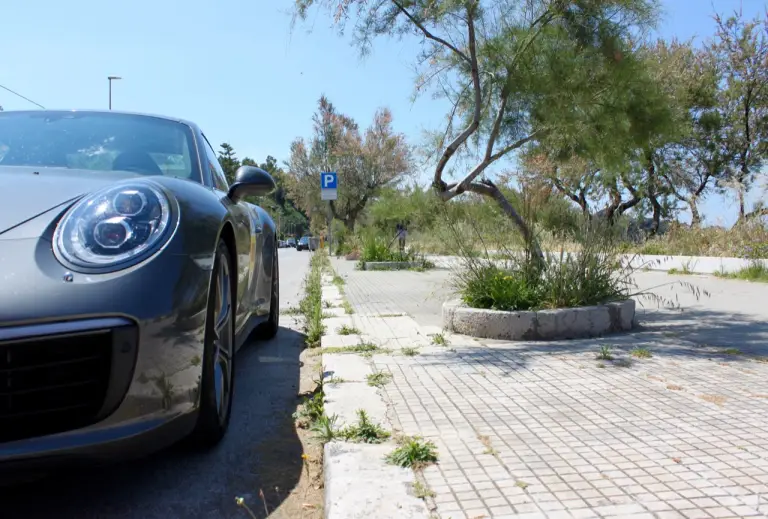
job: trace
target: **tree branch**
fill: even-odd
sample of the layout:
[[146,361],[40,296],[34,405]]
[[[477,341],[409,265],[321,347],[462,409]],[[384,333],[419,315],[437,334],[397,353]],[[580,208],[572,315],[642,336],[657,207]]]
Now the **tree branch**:
[[540,259],[543,259],[543,254],[538,243],[531,230],[520,215],[493,182],[487,179],[479,182],[474,182],[468,185],[468,191],[486,196],[495,200],[505,214],[510,217],[517,227],[524,239],[526,244],[530,247],[532,253]]
[[768,216],[768,208],[761,208],[752,211],[746,214],[744,217],[745,220],[759,217]]
[[551,179],[553,184],[558,191],[565,196],[574,202],[581,206],[581,202],[579,196],[572,192],[566,189],[565,187],[555,175]]
[[[396,0],[392,0],[392,1],[398,9],[401,12],[420,30],[425,37],[442,45],[449,49],[471,65],[473,63],[468,56],[446,40],[433,34]],[[472,23],[471,18],[469,23]]]
[[[442,174],[449,160],[456,152],[459,146],[463,144],[477,129],[480,123],[482,104],[482,93],[480,81],[476,49],[476,39],[473,12],[469,6],[467,12],[469,59],[471,70],[472,83],[474,92],[474,111],[472,121],[466,129],[459,135],[447,146],[436,167],[433,181],[433,185],[437,188],[443,190],[443,185]],[[459,55],[464,56],[459,50]]]
[[[469,185],[493,163],[508,153],[521,147],[536,137],[537,131],[529,135],[510,144],[495,154],[489,155],[488,151],[492,149],[489,145],[486,150],[486,154],[482,161],[474,167],[472,171],[462,180],[456,184],[452,184],[452,189],[455,193],[450,196],[440,195],[446,200],[469,189]],[[446,185],[444,191],[449,189]]]

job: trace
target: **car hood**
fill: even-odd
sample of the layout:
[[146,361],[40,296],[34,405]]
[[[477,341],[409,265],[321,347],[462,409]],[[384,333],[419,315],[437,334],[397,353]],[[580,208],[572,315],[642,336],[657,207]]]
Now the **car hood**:
[[52,209],[72,202],[86,194],[112,184],[121,179],[136,177],[133,173],[125,173],[78,170],[59,168],[5,167],[0,166],[0,227],[0,235]]

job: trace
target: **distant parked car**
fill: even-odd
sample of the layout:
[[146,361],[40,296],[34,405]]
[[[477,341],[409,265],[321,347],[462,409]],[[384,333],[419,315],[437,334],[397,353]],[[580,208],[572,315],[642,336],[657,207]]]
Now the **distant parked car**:
[[297,251],[306,250],[313,251],[317,249],[317,239],[307,236],[303,236],[299,241],[297,245]]
[[297,247],[297,243],[295,238],[291,237],[293,238],[288,238],[286,242],[287,247],[291,247],[295,248]]

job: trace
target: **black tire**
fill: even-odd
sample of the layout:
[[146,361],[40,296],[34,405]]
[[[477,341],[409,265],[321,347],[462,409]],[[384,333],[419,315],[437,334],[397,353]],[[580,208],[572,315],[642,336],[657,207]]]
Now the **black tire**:
[[[234,316],[235,312],[234,297],[235,290],[232,284],[231,269],[231,257],[226,243],[220,239],[215,256],[207,305],[204,351],[200,398],[197,422],[188,440],[194,447],[203,449],[210,448],[219,443],[226,433],[229,425],[234,390],[235,366]],[[227,313],[225,317],[220,317],[225,308]],[[228,362],[225,367],[221,362]],[[223,342],[228,340],[228,346]],[[220,304],[220,300],[227,301]],[[220,290],[224,285],[224,291]]]
[[273,273],[271,285],[271,297],[269,317],[267,321],[259,325],[256,331],[256,338],[260,340],[269,340],[276,336],[279,328],[279,262],[277,249],[275,249],[273,259]]

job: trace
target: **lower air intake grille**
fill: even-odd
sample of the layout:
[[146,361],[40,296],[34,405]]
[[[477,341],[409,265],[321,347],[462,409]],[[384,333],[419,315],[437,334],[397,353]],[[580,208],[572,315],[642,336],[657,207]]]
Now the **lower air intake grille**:
[[104,402],[110,378],[112,347],[112,333],[109,329],[99,331],[40,337],[22,340],[0,341],[0,442],[4,442],[62,432],[86,426],[94,422]]

